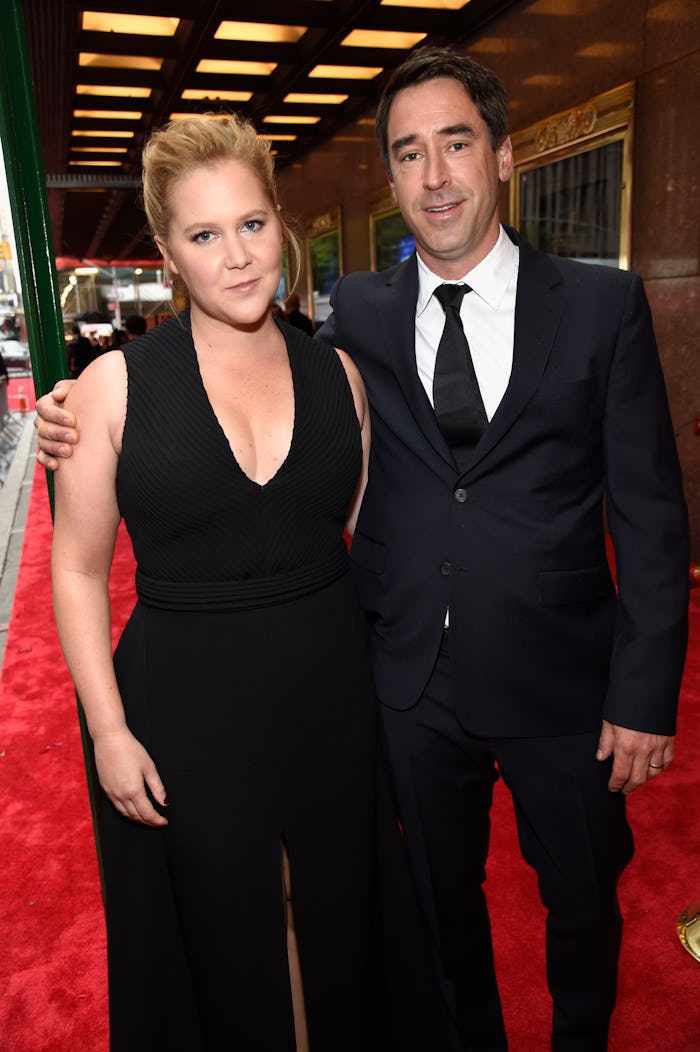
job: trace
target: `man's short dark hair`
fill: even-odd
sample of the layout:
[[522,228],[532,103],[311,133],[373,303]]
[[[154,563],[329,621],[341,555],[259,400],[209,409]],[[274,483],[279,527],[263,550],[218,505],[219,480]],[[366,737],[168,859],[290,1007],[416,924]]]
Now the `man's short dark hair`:
[[376,130],[381,156],[387,172],[391,176],[391,159],[388,138],[389,115],[394,98],[403,89],[443,77],[455,80],[463,86],[488,128],[491,146],[496,151],[508,134],[507,96],[504,86],[495,73],[478,63],[449,49],[425,47],[412,52],[404,63],[396,69],[382,92],[376,115]]
[[143,335],[147,332],[147,323],[145,318],[141,315],[138,314],[128,315],[124,321],[124,327],[129,335],[133,337]]

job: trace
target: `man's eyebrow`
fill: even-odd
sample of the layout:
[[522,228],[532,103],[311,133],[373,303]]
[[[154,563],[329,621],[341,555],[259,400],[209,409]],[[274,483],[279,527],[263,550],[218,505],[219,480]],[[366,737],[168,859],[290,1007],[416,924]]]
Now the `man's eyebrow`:
[[470,125],[460,121],[459,123],[441,128],[438,130],[438,134],[446,136],[458,134],[473,136],[476,134],[474,128]]
[[417,134],[414,133],[395,139],[390,148],[392,153],[396,153],[405,147],[414,143],[418,138]]
[[[475,129],[470,125],[464,122],[460,122],[455,124],[446,126],[438,129],[437,134],[441,136],[447,137],[455,135],[475,136]],[[392,153],[396,153],[408,146],[414,144],[419,138],[418,133],[411,133],[393,141],[390,148]]]

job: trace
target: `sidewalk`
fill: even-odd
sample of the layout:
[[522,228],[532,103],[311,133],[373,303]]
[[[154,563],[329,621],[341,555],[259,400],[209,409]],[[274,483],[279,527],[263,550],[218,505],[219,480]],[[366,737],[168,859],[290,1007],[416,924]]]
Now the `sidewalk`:
[[24,531],[35,466],[34,454],[36,449],[35,431],[33,425],[35,413],[31,412],[15,418],[22,421],[23,429],[4,482],[0,487],[0,670],[3,662],[7,638],[7,633],[24,538]]

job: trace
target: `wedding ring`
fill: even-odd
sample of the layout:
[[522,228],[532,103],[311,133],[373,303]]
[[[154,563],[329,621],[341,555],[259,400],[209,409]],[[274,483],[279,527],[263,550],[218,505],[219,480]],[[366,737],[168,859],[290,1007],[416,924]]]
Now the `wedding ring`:
[[656,764],[649,762],[648,767],[656,769],[661,769],[663,768],[663,764]]

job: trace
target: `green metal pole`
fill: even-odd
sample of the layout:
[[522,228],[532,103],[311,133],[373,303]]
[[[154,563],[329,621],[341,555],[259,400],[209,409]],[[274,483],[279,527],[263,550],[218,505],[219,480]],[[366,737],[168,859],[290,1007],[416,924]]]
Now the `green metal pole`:
[[[3,17],[0,35],[0,128],[22,287],[22,294],[36,394],[41,395],[52,389],[54,383],[65,376],[65,344],[43,167],[21,0],[3,0]],[[103,878],[100,826],[100,800],[92,747],[79,699],[78,709],[100,874]],[[52,477],[48,472],[49,496],[53,513],[53,494]]]

